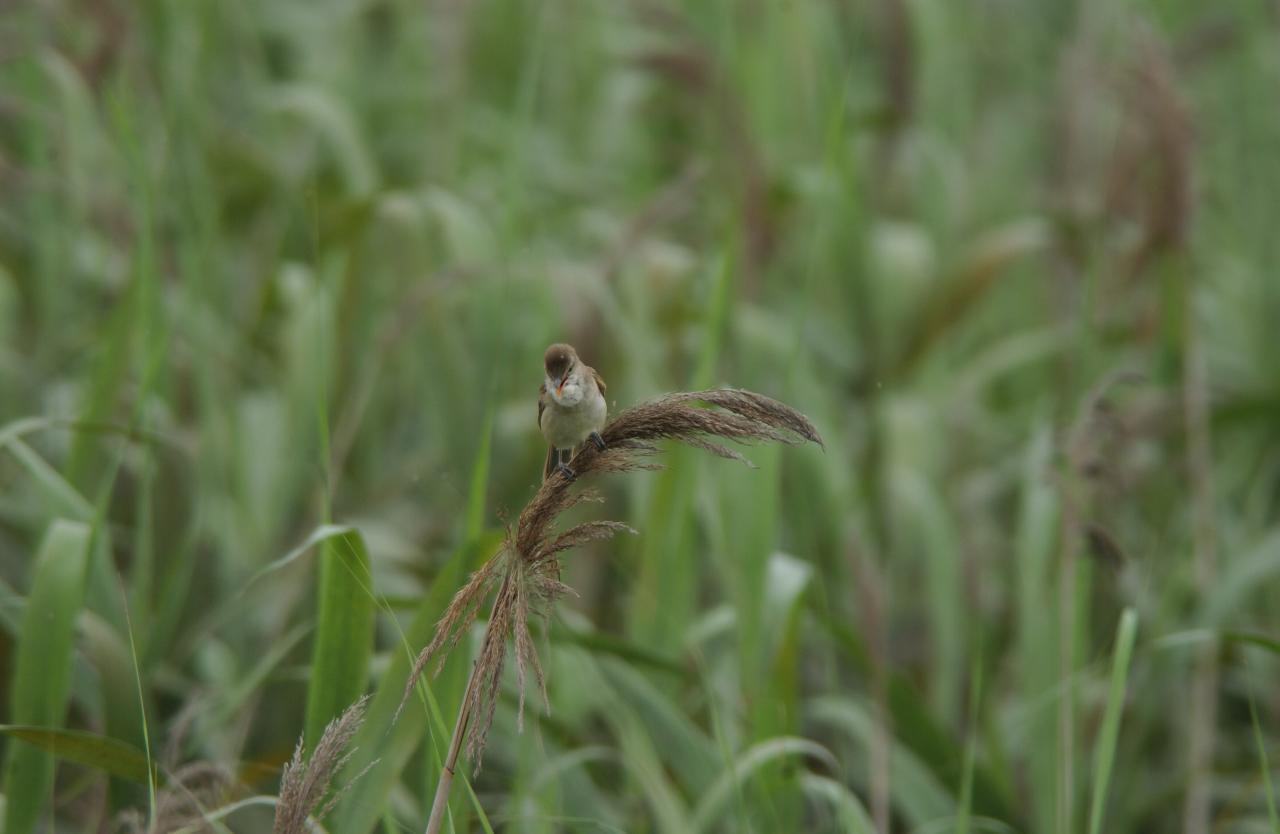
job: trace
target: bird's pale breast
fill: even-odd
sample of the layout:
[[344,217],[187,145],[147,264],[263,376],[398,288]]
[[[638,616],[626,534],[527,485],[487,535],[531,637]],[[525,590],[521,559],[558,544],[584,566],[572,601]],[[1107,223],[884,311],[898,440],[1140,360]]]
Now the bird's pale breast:
[[559,449],[573,448],[585,441],[592,432],[599,431],[604,425],[607,407],[603,397],[593,386],[578,403],[569,407],[562,406],[550,398],[542,417],[541,426],[543,434],[549,444]]

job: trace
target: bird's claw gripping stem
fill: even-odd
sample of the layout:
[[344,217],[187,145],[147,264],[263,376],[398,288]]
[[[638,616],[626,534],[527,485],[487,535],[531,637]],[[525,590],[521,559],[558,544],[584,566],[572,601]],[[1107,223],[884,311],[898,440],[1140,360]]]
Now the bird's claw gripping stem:
[[606,448],[606,444],[599,432],[592,431],[588,438],[591,440],[598,450],[602,451]]

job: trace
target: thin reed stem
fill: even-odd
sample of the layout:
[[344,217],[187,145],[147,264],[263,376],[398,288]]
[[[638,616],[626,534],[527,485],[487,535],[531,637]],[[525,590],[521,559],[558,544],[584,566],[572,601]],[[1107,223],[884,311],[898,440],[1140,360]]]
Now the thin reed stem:
[[476,665],[474,664],[462,699],[449,747],[442,769],[429,819],[424,834],[438,834],[442,825],[449,795],[458,760],[470,718],[473,691],[478,679]]
[[[453,779],[474,706],[477,702],[475,695],[481,676],[481,665],[477,659],[473,664],[459,707],[449,747],[443,764],[425,834],[438,834],[442,826]],[[482,646],[487,645],[492,638],[505,642],[505,633],[493,631],[493,625],[498,619],[498,607],[503,599],[510,579],[509,574],[494,601],[486,627]],[[485,652],[482,647],[479,657],[484,658]]]

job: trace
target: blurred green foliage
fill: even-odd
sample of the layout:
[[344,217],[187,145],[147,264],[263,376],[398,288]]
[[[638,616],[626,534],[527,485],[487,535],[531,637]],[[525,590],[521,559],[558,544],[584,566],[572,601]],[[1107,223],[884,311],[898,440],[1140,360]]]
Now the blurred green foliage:
[[[550,705],[517,733],[513,682],[499,707],[483,772],[452,794],[455,831],[1079,831],[1270,831],[1268,762],[1278,761],[1280,596],[1280,234],[1280,16],[1274,3],[873,0],[277,0],[273,2],[45,2],[7,5],[0,33],[0,722],[74,729],[77,748],[46,780],[44,752],[5,736],[7,820],[58,819],[58,831],[99,831],[132,810],[164,832],[189,824],[165,799],[195,762],[227,768],[238,786],[200,797],[222,831],[269,831],[270,802],[229,803],[276,792],[280,765],[358,692],[376,692],[348,777],[379,758],[327,822],[333,832],[421,830],[470,662],[460,651],[392,727],[408,664],[454,591],[489,554],[536,486],[543,454],[533,417],[543,347],[565,339],[605,375],[614,408],[669,390],[725,384],[766,392],[809,414],[828,448],[750,449],[757,470],[678,449],[663,472],[606,480],[592,514],[627,521],[641,532],[570,556],[565,579],[580,594],[545,621]],[[136,762],[140,750],[165,774],[159,798],[94,761]],[[85,562],[76,577],[50,574],[55,561]]]

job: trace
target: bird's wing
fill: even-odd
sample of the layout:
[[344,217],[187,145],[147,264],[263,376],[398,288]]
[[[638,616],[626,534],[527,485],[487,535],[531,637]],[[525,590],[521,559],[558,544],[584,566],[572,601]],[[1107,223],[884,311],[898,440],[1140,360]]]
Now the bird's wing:
[[543,476],[542,480],[545,481],[555,472],[557,464],[559,460],[556,449],[552,446],[548,444],[548,449],[544,464]]
[[601,395],[605,396],[607,390],[607,386],[598,371],[593,368],[588,368],[592,375]]
[[[548,449],[546,458],[544,463],[543,478],[544,482],[554,470],[558,459],[554,446],[548,445]],[[546,408],[546,401],[547,395],[545,383],[539,387],[538,406],[538,424],[540,430],[541,428],[541,420]]]

